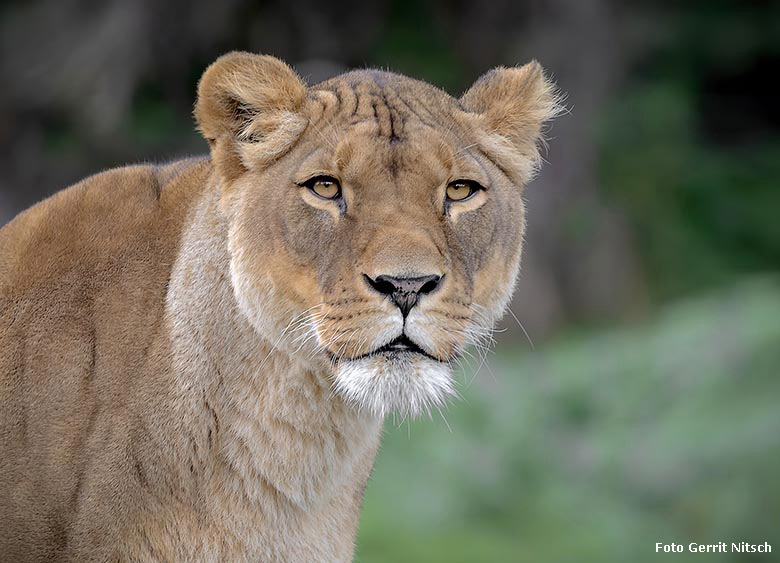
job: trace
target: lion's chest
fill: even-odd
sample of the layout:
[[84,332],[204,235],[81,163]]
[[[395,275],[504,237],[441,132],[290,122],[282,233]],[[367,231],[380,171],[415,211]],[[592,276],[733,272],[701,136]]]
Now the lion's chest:
[[157,506],[140,515],[134,526],[127,530],[121,542],[120,560],[139,561],[197,561],[207,563],[228,561],[241,562],[246,561],[281,562],[327,562],[350,561],[352,557],[354,521],[334,503],[305,512],[288,506],[281,508],[271,492],[262,502],[249,503],[237,501],[230,489],[204,500],[196,507],[174,502],[166,506]]

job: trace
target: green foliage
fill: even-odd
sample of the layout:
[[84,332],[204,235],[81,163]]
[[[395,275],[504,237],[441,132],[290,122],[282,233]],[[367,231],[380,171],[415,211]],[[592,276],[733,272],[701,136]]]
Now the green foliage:
[[740,274],[777,269],[780,264],[780,223],[777,219],[780,197],[777,180],[780,176],[780,143],[761,143],[741,149],[723,149],[700,143],[694,138],[693,115],[689,93],[675,84],[659,83],[631,93],[623,104],[617,104],[608,128],[610,137],[605,153],[604,182],[632,218],[652,286],[663,296],[717,284]]
[[[531,353],[505,349],[489,360],[493,375],[483,368],[476,382],[463,390],[464,399],[444,412],[450,428],[439,417],[388,428],[365,499],[356,561],[374,563],[408,561],[444,562],[589,561],[658,561],[654,543],[775,542],[780,501],[780,411],[776,406],[780,390],[780,283],[775,279],[760,279],[725,291],[669,306],[651,323],[629,329],[568,338]],[[709,554],[706,561],[740,561],[739,554]],[[675,561],[700,560],[699,554],[675,554]],[[753,552],[749,561],[769,560]],[[461,378],[471,380],[473,370],[467,369]]]
[[780,265],[780,223],[777,219],[780,208],[780,119],[772,78],[780,61],[780,9],[776,3],[716,3],[703,10],[700,2],[682,2],[676,8],[675,17],[657,18],[654,39],[647,42],[643,58],[631,68],[619,93],[605,109],[601,127],[602,182],[612,200],[625,210],[638,238],[638,253],[645,265],[650,287],[661,299],[729,282],[746,273],[776,271]]

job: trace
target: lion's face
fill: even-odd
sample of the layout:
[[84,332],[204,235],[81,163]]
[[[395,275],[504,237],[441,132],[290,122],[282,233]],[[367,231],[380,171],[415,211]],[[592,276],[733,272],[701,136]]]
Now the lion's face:
[[[222,120],[236,119],[241,123],[227,134],[211,136],[199,102],[198,115],[223,179],[223,201],[230,225],[231,277],[240,306],[257,330],[272,344],[316,366],[332,368],[332,388],[353,403],[380,416],[390,412],[413,415],[440,404],[452,393],[451,364],[469,345],[487,336],[508,302],[519,267],[524,223],[521,187],[533,164],[540,121],[531,126],[530,137],[514,144],[511,136],[489,124],[480,105],[486,86],[479,83],[459,102],[433,87],[401,76],[371,71],[351,73],[306,90],[286,67],[272,59],[261,61],[282,76],[273,78],[286,95],[264,114],[251,108],[264,105],[235,93],[223,106],[239,101]],[[548,85],[536,67],[525,70],[525,83],[535,79],[546,91],[549,116],[552,100]],[[219,70],[217,61],[201,83],[201,99],[208,94],[209,74]],[[217,84],[235,85],[238,79],[218,76]],[[246,63],[229,68],[234,73],[247,71]]]

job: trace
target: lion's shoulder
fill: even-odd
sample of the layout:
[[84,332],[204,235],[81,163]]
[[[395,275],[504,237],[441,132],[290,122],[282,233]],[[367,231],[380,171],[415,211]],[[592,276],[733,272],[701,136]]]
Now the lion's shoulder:
[[23,212],[0,230],[0,295],[18,294],[33,286],[44,286],[66,276],[94,276],[98,270],[120,265],[122,260],[130,255],[155,247],[166,237],[176,236],[177,228],[185,218],[194,196],[205,186],[210,168],[206,159],[188,159],[164,165],[133,165],[101,172],[55,194]]

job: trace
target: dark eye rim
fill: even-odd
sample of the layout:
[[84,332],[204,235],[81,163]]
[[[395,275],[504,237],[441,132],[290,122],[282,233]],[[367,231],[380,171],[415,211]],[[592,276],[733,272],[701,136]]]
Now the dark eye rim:
[[447,188],[456,184],[467,184],[471,190],[469,194],[464,198],[455,200],[450,198],[447,194],[445,188],[445,199],[446,203],[451,204],[463,203],[471,199],[479,192],[485,190],[485,187],[478,182],[473,180],[463,179],[458,179],[452,181],[447,184]]
[[[307,188],[315,197],[327,201],[335,201],[341,199],[342,195],[342,189],[340,181],[334,177],[320,174],[301,182],[296,182],[296,185]],[[316,183],[323,181],[328,181],[336,184],[337,188],[337,193],[332,197],[325,197],[318,194],[316,192],[313,188]]]

